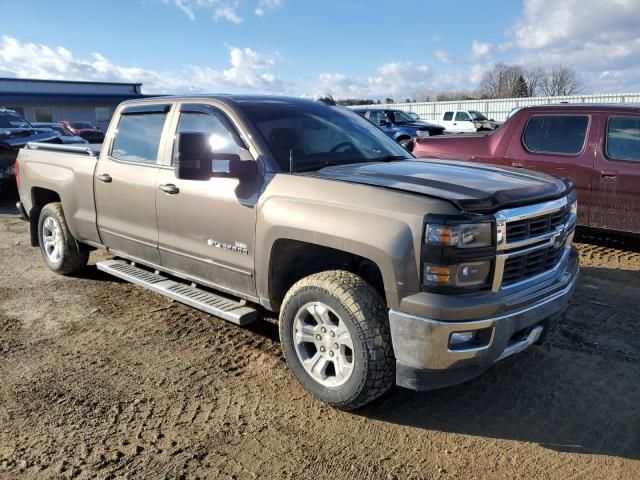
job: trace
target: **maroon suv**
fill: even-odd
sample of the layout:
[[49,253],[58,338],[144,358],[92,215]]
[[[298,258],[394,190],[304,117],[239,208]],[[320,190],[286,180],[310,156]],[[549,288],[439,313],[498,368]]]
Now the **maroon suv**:
[[59,124],[70,131],[75,135],[82,137],[90,143],[102,143],[104,140],[104,132],[98,127],[86,121],[60,121]]
[[416,157],[465,160],[536,170],[571,179],[576,185],[579,203],[578,223],[584,226],[640,234],[640,107],[636,105],[549,105],[522,108],[515,113],[496,131],[485,136],[465,137],[440,137],[421,139],[412,150]]

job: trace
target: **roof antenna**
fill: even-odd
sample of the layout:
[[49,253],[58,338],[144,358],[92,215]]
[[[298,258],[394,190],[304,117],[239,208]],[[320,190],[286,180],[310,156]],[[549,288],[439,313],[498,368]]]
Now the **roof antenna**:
[[331,106],[336,106],[336,102],[331,94],[328,94],[324,95],[315,95],[314,97],[314,101],[317,101],[325,104]]

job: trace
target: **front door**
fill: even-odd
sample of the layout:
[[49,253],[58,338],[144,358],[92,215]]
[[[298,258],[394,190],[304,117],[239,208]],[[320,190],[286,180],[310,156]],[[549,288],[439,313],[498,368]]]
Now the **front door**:
[[520,167],[571,179],[575,185],[578,201],[578,224],[588,226],[590,222],[590,210],[592,195],[592,178],[595,158],[594,149],[597,142],[597,117],[574,114],[541,114],[532,115],[527,121],[521,138],[513,138],[508,147],[506,166]]
[[468,112],[464,111],[457,111],[455,114],[454,120],[452,123],[451,130],[453,131],[467,133],[475,132],[476,130],[474,123],[471,118]]
[[600,128],[602,135],[594,173],[594,191],[591,216],[592,220],[592,226],[596,227],[636,233],[640,233],[640,116],[631,114],[603,116]]
[[[213,177],[209,181],[176,179],[173,169],[164,169],[159,172],[156,200],[159,235],[159,247],[162,266],[222,290],[255,297],[254,256],[256,205],[261,185],[261,181],[243,182],[233,178]],[[221,154],[247,154],[246,150],[241,148],[242,141],[229,117],[219,109],[211,105],[182,104],[177,123],[177,133],[188,132],[202,132],[210,134],[212,149]],[[218,162],[214,160],[214,172]],[[175,186],[168,192],[167,186]]]
[[159,168],[158,164],[161,147],[162,134],[170,108],[169,104],[125,107],[120,114],[120,119],[116,129],[111,133],[113,140],[102,147],[110,150],[102,155],[97,166],[94,182],[98,229],[103,244],[113,250],[143,261],[159,265],[160,258],[158,248],[158,228],[156,218],[156,185]]

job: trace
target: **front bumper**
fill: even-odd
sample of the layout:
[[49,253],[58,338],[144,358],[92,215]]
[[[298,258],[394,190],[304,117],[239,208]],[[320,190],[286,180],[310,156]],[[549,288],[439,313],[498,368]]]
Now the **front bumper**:
[[[530,295],[530,301],[518,301],[518,306],[498,315],[465,321],[438,320],[391,309],[389,316],[394,351],[396,358],[396,384],[416,390],[430,390],[464,382],[478,375],[500,360],[523,350],[555,329],[567,310],[570,296],[575,287],[578,271],[577,251],[572,250],[565,268],[551,285],[542,290]],[[467,345],[451,345],[451,334],[474,331],[476,340]],[[476,306],[478,312],[484,311],[481,304]],[[447,312],[440,310],[444,318],[448,318]]]

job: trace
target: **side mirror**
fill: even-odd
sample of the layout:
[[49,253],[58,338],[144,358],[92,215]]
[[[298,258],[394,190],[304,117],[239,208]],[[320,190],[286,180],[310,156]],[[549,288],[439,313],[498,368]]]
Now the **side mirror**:
[[197,132],[185,132],[177,135],[175,153],[173,161],[175,177],[179,179],[192,180],[209,180],[212,176],[212,153],[208,134]]
[[174,158],[174,169],[176,178],[190,180],[208,180],[213,177],[223,177],[236,178],[242,181],[252,180],[257,176],[258,170],[257,163],[252,160],[242,160],[240,155],[214,152],[211,147],[211,135],[203,132],[185,132],[179,134],[177,138],[177,154]]

